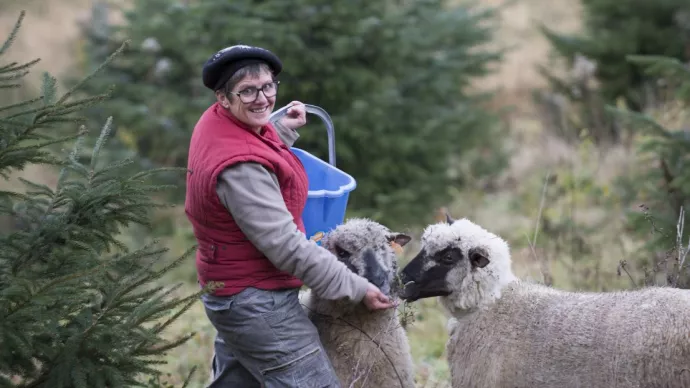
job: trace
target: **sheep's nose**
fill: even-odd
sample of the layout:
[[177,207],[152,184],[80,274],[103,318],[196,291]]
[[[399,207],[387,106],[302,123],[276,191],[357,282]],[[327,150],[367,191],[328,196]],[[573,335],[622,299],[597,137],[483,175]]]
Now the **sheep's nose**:
[[411,302],[416,301],[419,296],[420,291],[418,285],[413,281],[403,281],[402,284],[403,284],[401,294],[400,292],[400,297],[404,300]]

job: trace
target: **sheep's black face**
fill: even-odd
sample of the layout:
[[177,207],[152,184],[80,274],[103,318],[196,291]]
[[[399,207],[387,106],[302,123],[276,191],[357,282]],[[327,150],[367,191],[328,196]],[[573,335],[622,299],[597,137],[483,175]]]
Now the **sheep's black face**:
[[383,292],[390,295],[391,289],[390,273],[382,264],[383,259],[380,255],[371,248],[367,247],[355,255],[351,252],[342,248],[338,245],[335,245],[335,252],[337,257],[342,262],[353,272],[365,278],[378,287]]
[[461,250],[455,247],[449,247],[440,251],[430,254],[424,249],[403,268],[400,278],[404,286],[401,297],[408,302],[412,302],[420,299],[439,296],[447,296],[452,292],[447,280],[447,274],[464,260],[464,256]]
[[430,254],[423,248],[413,260],[402,270],[400,278],[404,286],[401,296],[405,301],[410,302],[425,298],[450,295],[453,291],[452,284],[465,277],[469,272],[479,268],[483,268],[489,264],[488,255],[484,249],[472,247],[466,255],[459,247],[450,246]]
[[[422,237],[422,249],[417,255],[401,272],[400,279],[404,286],[401,296],[405,301],[410,302],[425,298],[441,296],[449,296],[454,290],[453,285],[459,284],[468,274],[489,264],[488,253],[484,248],[474,245],[477,232],[476,228],[467,220],[456,221],[446,212],[446,222],[431,225],[427,227]],[[464,228],[469,228],[470,233],[466,232]]]
[[392,241],[404,247],[412,238],[404,234],[392,232],[379,223],[364,219],[350,219],[329,233],[323,241],[323,246],[330,251],[353,272],[365,278],[378,287],[381,291],[390,296],[396,296],[398,288],[393,280],[397,271],[397,257],[391,245]]

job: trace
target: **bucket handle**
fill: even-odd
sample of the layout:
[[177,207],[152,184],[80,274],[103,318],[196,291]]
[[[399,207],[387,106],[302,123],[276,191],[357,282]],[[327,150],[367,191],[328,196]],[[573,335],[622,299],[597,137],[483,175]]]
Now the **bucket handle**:
[[[328,138],[328,142],[329,164],[335,167],[336,163],[335,158],[335,147],[334,128],[332,120],[330,116],[323,108],[313,105],[305,104],[305,112],[314,114],[320,117],[326,126]],[[292,106],[287,104],[286,106],[278,110],[271,114],[270,119],[271,122],[275,122],[283,116],[287,114],[287,110]]]

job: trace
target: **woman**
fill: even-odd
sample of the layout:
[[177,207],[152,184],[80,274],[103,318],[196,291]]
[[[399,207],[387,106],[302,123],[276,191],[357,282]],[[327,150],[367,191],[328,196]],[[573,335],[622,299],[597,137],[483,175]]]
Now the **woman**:
[[224,286],[203,298],[207,316],[217,330],[211,387],[339,387],[333,369],[321,345],[316,331],[298,301],[298,289],[304,284],[325,298],[350,300],[354,303],[364,302],[371,310],[389,308],[393,305],[379,289],[351,271],[333,255],[306,238],[301,216],[307,197],[308,183],[303,166],[289,148],[299,135],[295,130],[306,123],[304,104],[295,101],[284,118],[272,125],[268,120],[275,104],[278,82],[274,79],[282,70],[282,63],[272,52],[261,48],[239,45],[220,50],[207,61],[203,69],[203,84],[215,92],[217,101],[204,112],[194,129],[190,143],[185,211],[193,227],[198,244],[196,262],[199,284],[203,286],[210,281],[224,282]]

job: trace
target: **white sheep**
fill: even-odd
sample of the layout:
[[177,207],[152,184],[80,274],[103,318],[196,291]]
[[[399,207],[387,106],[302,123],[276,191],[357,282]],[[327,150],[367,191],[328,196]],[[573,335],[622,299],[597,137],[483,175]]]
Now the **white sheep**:
[[[348,301],[333,301],[320,298],[309,290],[300,294],[300,300],[318,330],[320,337],[339,379],[344,387],[363,387],[414,388],[414,370],[408,340],[395,308],[370,312],[362,303],[354,304]],[[324,237],[322,245],[334,254],[354,272],[364,277],[392,298],[398,299],[397,273],[398,269],[396,253],[391,244],[396,243],[402,247],[410,241],[410,237],[404,234],[392,232],[384,226],[368,219],[353,218],[340,225]]]
[[508,244],[499,237],[466,219],[455,221],[449,217],[447,222],[428,226],[422,237],[420,253],[401,271],[401,281],[405,284],[401,297],[410,302],[423,298],[438,297],[452,317],[449,323],[449,337],[446,347],[451,377],[452,387],[536,388],[553,387],[613,388],[690,387],[690,291],[663,287],[651,287],[639,290],[612,292],[569,292],[519,280],[513,275]]

